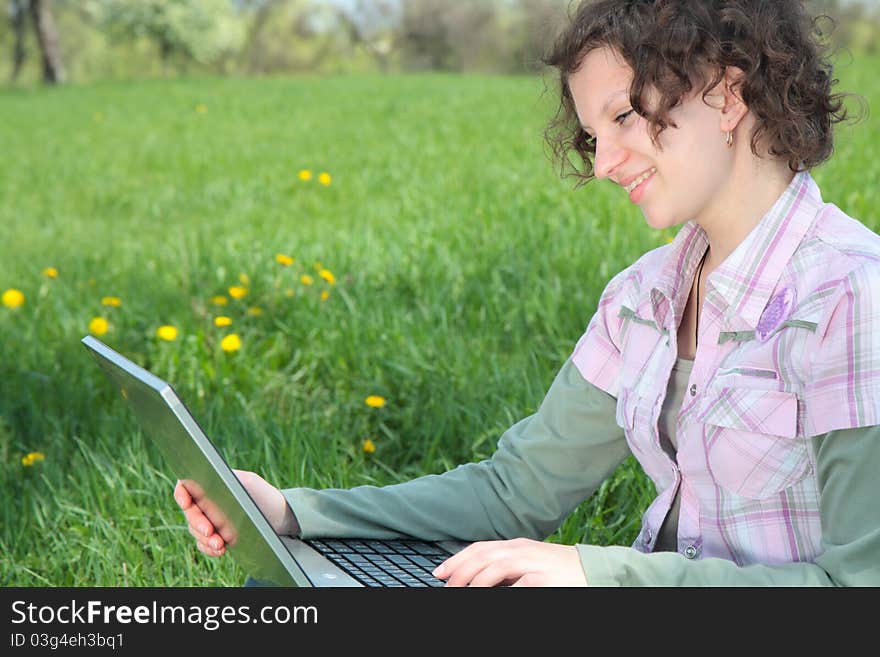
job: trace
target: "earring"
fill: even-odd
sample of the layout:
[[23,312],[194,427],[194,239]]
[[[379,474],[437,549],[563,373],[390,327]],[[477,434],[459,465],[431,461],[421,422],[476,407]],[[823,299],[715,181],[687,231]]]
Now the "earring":
[[732,131],[728,131],[726,134],[726,143],[728,147],[732,147],[733,146],[733,142]]

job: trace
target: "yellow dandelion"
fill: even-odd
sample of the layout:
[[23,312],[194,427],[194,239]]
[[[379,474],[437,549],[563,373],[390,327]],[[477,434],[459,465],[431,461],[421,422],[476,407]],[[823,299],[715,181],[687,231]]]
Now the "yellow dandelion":
[[228,304],[228,298],[222,295],[218,295],[211,298],[211,303],[218,306],[224,306]]
[[57,278],[58,274],[58,270],[54,267],[46,267],[42,273],[49,278]]
[[240,299],[246,296],[248,292],[248,288],[241,286],[233,286],[228,289],[229,295],[235,299]]
[[201,103],[200,103],[196,105],[195,110],[198,114],[203,114],[207,113],[208,109],[206,105]]
[[284,254],[276,254],[275,259],[278,263],[284,266],[288,266],[292,265],[295,261],[292,257]]
[[9,308],[15,309],[23,305],[25,301],[25,296],[20,290],[12,288],[5,291],[2,296],[2,304]]
[[313,266],[315,270],[315,271],[319,271],[323,269],[324,267],[322,263],[320,262],[315,262]]
[[174,341],[178,335],[178,331],[176,327],[169,325],[163,325],[158,328],[156,334],[160,339],[167,341]]
[[106,306],[117,307],[121,306],[121,302],[120,298],[116,297],[109,296],[102,298],[102,305]]
[[325,186],[329,186],[332,181],[331,177],[329,173],[324,172],[319,175],[319,183]]
[[335,285],[336,280],[334,275],[329,270],[325,269],[321,269],[318,275],[330,285]]
[[287,288],[284,293],[286,298],[291,298],[295,296],[295,292],[293,289]]
[[255,306],[248,309],[247,314],[251,316],[260,316],[264,313],[263,312],[262,308]]
[[303,285],[312,285],[314,281],[313,277],[309,275],[305,274],[301,276],[300,280]]
[[214,320],[215,326],[220,327],[226,327],[232,325],[232,319],[227,316],[217,316]]
[[89,324],[89,331],[96,336],[100,336],[106,334],[109,328],[109,323],[107,319],[102,317],[94,317]]
[[312,179],[312,173],[309,169],[304,169],[299,171],[298,176],[300,180],[304,181],[308,181]]
[[45,461],[45,455],[41,452],[32,452],[21,458],[22,465],[26,467],[31,467],[36,461]]
[[386,402],[385,398],[377,395],[369,395],[365,400],[366,405],[373,408],[380,408],[384,406]]
[[672,243],[674,239],[673,237],[668,237],[667,240],[667,244],[670,243]]
[[220,346],[223,351],[230,353],[237,351],[241,348],[241,342],[240,337],[236,334],[230,334],[221,339]]
[[320,299],[325,302],[329,297],[330,293],[326,290],[323,290],[320,295]]
[[240,273],[239,278],[240,282],[245,286],[249,285],[250,281],[249,276],[245,273]]
[[362,447],[364,452],[368,454],[373,454],[376,450],[376,446],[372,440],[368,438],[363,441]]

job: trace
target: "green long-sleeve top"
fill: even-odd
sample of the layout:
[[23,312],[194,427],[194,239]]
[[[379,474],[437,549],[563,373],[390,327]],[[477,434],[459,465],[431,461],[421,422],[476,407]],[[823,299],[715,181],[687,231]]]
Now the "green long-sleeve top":
[[[467,541],[528,537],[541,540],[556,530],[577,505],[590,496],[630,453],[622,430],[615,421],[616,398],[584,380],[574,364],[568,359],[556,377],[538,411],[504,432],[491,459],[465,464],[440,475],[428,475],[400,484],[382,487],[362,486],[346,490],[293,488],[282,491],[296,516],[302,538],[323,537],[393,538],[411,536],[428,540],[457,539]],[[812,563],[742,566],[720,558],[692,560],[676,552],[643,553],[629,547],[576,545],[589,584],[595,586],[633,585],[637,586],[880,585],[880,504],[876,503],[880,488],[876,473],[880,471],[880,426],[832,431],[810,439],[816,460],[821,499],[820,511],[824,552]]]

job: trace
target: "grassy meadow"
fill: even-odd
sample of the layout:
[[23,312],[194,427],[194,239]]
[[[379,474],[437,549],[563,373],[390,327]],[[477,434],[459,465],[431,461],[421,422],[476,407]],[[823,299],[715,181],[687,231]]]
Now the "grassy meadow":
[[[541,134],[555,106],[552,86],[539,78],[416,75],[151,81],[0,90],[0,226],[0,292],[15,288],[25,296],[19,308],[0,307],[0,581],[5,585],[67,586],[241,585],[245,575],[230,558],[211,560],[197,552],[171,495],[174,477],[79,341],[89,331],[171,383],[233,467],[255,470],[277,486],[341,487],[393,483],[488,457],[504,429],[536,410],[553,377],[584,331],[606,281],[644,252],[667,242],[675,233],[652,231],[620,189],[602,180],[574,192],[572,179],[561,180],[545,153]],[[872,117],[857,126],[840,126],[833,160],[813,172],[826,197],[876,231],[880,225],[879,121]],[[548,539],[566,543],[629,544],[654,490],[631,458]],[[879,61],[862,58],[839,65],[840,90],[859,92],[874,107],[880,102]],[[177,329],[173,341],[156,335],[162,325]],[[230,333],[239,336],[240,348],[225,351]],[[370,395],[384,398],[381,408],[364,403]],[[247,290],[241,299],[230,295],[231,286]]]

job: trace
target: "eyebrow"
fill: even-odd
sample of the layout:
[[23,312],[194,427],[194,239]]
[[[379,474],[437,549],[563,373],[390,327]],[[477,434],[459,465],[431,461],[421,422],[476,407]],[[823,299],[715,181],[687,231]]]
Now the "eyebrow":
[[[603,105],[600,111],[600,115],[604,115],[612,103],[617,97],[621,95],[625,95],[628,93],[628,89],[623,89],[616,92],[612,93]],[[591,129],[589,127],[582,124],[581,126],[585,131],[589,131]]]

